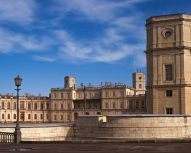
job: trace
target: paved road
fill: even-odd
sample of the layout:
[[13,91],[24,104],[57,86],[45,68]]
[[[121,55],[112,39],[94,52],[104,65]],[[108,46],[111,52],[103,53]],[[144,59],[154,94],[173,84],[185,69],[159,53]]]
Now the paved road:
[[191,144],[189,143],[103,143],[83,144],[62,143],[52,144],[22,144],[18,145],[12,144],[0,144],[0,153],[20,152],[31,153],[31,152],[38,153],[152,153],[181,153],[190,153],[191,151]]

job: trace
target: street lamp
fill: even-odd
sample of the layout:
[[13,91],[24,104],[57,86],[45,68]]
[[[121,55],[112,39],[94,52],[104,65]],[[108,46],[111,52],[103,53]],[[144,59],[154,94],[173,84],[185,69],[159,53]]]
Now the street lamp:
[[21,86],[22,78],[20,78],[19,74],[14,80],[15,82],[15,86],[18,88],[14,89],[17,91],[17,118],[15,130],[14,134],[15,136],[15,140],[14,138],[15,143],[19,144],[21,140],[21,134],[19,122],[19,89],[20,91],[19,86]]

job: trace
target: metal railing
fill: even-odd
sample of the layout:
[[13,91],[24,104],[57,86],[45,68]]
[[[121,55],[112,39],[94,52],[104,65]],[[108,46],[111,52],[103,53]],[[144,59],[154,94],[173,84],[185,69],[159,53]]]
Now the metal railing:
[[14,143],[14,137],[15,137],[14,133],[8,132],[0,132],[0,143]]

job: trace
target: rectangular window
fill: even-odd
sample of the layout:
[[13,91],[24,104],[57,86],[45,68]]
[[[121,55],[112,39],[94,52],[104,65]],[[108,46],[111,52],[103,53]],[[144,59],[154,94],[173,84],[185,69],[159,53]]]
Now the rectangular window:
[[107,110],[108,106],[108,103],[105,103],[105,107]]
[[166,81],[172,81],[173,79],[173,71],[172,67],[173,69],[172,64],[166,64],[165,67],[165,76],[166,74],[165,78],[166,76]]
[[133,101],[131,101],[133,100],[129,101],[129,109],[132,110],[133,108]]
[[61,93],[61,99],[65,98],[64,97],[63,93]]
[[166,108],[166,114],[173,114],[173,108]]
[[117,108],[116,107],[116,105],[114,101],[113,103],[113,109]]
[[28,115],[28,119],[30,120],[31,119],[31,115],[29,113]]
[[124,107],[124,103],[122,102],[120,102],[120,108],[123,109]]
[[171,90],[166,90],[166,97],[172,97],[173,95],[173,91]]
[[139,89],[143,88],[142,87],[142,84],[139,84]]
[[20,109],[23,110],[24,110],[24,101],[21,101],[20,104]]
[[44,107],[42,106],[44,106],[42,102],[41,105],[41,109],[42,111]]
[[3,101],[2,103],[2,109],[6,108],[5,107],[5,105]]

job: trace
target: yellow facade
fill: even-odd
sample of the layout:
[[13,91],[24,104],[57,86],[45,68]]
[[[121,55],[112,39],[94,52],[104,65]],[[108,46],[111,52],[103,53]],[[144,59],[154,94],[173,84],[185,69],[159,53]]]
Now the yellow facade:
[[191,91],[191,36],[191,15],[185,14],[174,14],[176,15],[171,15],[152,17],[148,19],[146,24],[147,30],[147,48],[146,52],[147,58],[147,96],[147,102],[149,106],[149,113],[160,114],[182,114],[191,115],[191,105],[190,103],[191,99],[190,95]]

